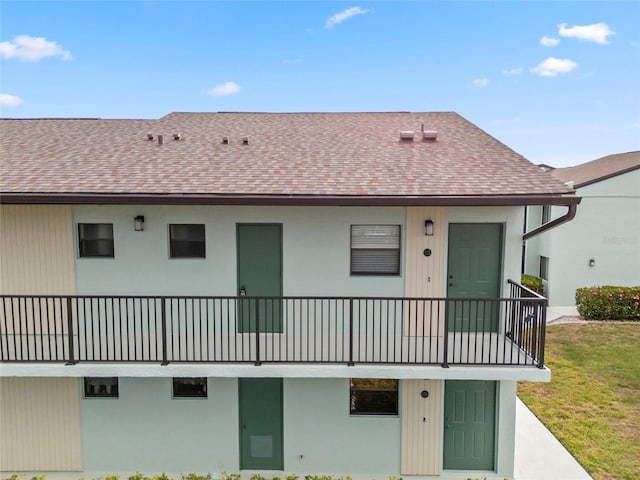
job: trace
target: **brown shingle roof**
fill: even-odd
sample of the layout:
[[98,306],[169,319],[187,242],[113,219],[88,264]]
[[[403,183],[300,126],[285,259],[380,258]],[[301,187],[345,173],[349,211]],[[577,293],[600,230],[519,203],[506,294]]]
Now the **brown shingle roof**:
[[[455,113],[397,113],[172,113],[158,120],[81,120],[62,119],[0,120],[2,143],[0,191],[4,193],[126,194],[263,195],[396,196],[467,196],[562,195],[573,191],[482,130]],[[426,130],[438,130],[436,142],[422,141],[420,129],[423,123]],[[416,130],[414,142],[399,141],[399,130]],[[164,144],[147,140],[147,133],[164,134]],[[173,133],[181,133],[181,141],[173,141]],[[229,144],[222,144],[222,136],[229,136]],[[242,145],[243,136],[248,136],[249,145]]]
[[640,169],[640,151],[630,152],[610,155],[576,166],[564,168],[559,168],[552,171],[552,175],[564,182],[574,182],[574,187],[577,188],[610,178],[633,170]]

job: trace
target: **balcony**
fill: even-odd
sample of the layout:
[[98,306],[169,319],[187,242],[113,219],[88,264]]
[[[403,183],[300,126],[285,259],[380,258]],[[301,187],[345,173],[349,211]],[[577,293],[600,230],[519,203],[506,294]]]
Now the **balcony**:
[[296,297],[88,296],[1,295],[0,320],[0,362],[75,363],[168,363],[249,364],[278,363],[283,364],[404,365],[544,367],[544,355],[546,299],[509,279],[510,298],[483,299],[455,298]]

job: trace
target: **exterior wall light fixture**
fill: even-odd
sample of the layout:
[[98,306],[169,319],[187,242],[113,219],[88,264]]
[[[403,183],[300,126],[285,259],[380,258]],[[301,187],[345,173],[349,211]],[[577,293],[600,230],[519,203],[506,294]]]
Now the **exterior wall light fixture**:
[[588,263],[589,268],[590,267],[594,267],[595,265],[595,259],[590,259]]
[[425,220],[425,235],[428,236],[433,236],[434,234],[434,223],[432,220],[428,219],[429,220]]
[[137,231],[143,231],[144,229],[144,223],[145,219],[143,215],[139,215],[134,218],[134,230]]

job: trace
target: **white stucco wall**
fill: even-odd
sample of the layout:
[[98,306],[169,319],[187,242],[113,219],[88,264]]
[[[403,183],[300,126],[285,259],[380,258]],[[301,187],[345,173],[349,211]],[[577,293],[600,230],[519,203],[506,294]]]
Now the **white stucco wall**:
[[[400,224],[404,232],[405,208],[289,207],[160,206],[75,206],[74,211],[74,223],[114,223],[115,258],[76,258],[78,294],[236,295],[236,223],[283,223],[283,295],[299,296],[402,296],[404,289],[403,271],[400,276],[350,276],[350,224]],[[204,223],[206,231],[206,259],[169,259],[168,228],[169,223]],[[145,215],[145,231],[135,233],[132,219],[137,215]]]
[[239,457],[238,387],[236,379],[208,379],[208,399],[172,399],[172,378],[119,378],[119,398],[93,398],[81,400],[82,443],[85,471],[102,472],[122,471],[126,472],[145,471],[153,472],[208,471],[238,471]]
[[349,379],[285,379],[284,388],[284,406],[285,470],[303,473],[338,473],[343,472],[381,474],[398,474],[400,470],[401,421],[399,416],[349,416]]

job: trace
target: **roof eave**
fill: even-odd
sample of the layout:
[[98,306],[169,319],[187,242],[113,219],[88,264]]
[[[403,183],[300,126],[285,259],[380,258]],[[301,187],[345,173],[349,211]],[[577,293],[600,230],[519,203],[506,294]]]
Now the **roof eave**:
[[574,205],[580,203],[581,199],[573,194],[558,193],[554,194],[492,195],[397,196],[391,195],[264,195],[242,194],[147,194],[115,193],[104,194],[88,193],[22,193],[8,192],[0,194],[0,202],[6,204],[88,204],[129,205],[133,204],[144,205],[223,205],[266,206],[513,206],[536,205]]

